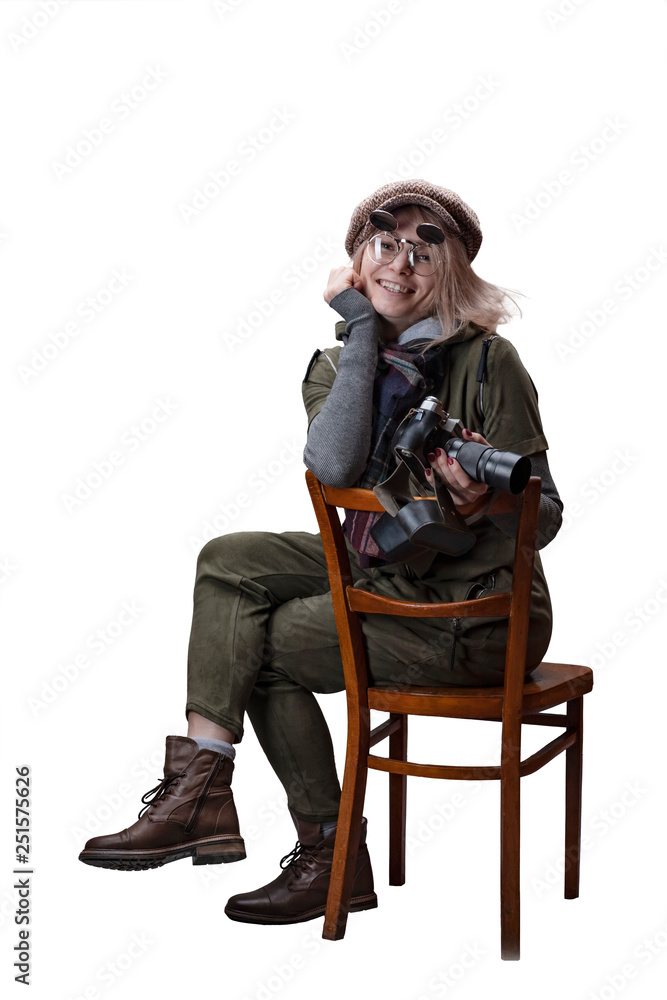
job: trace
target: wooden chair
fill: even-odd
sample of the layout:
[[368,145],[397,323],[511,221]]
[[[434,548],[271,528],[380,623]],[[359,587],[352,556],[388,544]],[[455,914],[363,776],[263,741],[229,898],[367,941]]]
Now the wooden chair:
[[[536,771],[566,750],[565,853],[564,898],[578,897],[581,820],[583,696],[592,689],[593,674],[589,667],[544,662],[524,681],[529,611],[541,482],[534,476],[519,498],[498,492],[488,513],[520,512],[511,592],[458,603],[423,604],[392,600],[354,587],[337,507],[375,512],[383,509],[371,490],[327,488],[308,470],[305,475],[324,544],[345,676],[348,718],[348,737],[342,793],[323,937],[334,941],[344,936],[355,870],[368,768],[389,772],[389,884],[402,885],[405,881],[406,775],[473,780],[501,780],[501,958],[519,959],[520,935],[520,778]],[[509,617],[504,685],[494,687],[369,687],[359,612],[419,617]],[[499,766],[455,766],[412,763],[407,760],[407,715],[493,720],[501,723],[501,762]],[[522,723],[565,728],[563,732],[525,760],[521,760]],[[370,731],[370,709],[389,712],[389,718]],[[371,747],[389,737],[389,758],[369,754]],[[567,702],[565,715],[543,712]]]

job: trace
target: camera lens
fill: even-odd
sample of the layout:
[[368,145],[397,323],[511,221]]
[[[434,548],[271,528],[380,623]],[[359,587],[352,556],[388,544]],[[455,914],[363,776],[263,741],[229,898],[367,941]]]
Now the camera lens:
[[448,456],[457,459],[467,474],[474,480],[513,494],[521,493],[527,484],[531,474],[531,463],[529,458],[512,453],[499,450],[473,442],[465,442],[458,438],[451,438],[444,447]]

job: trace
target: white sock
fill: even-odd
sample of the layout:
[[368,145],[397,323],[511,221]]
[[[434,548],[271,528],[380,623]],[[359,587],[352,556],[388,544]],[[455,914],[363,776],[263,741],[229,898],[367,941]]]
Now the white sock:
[[234,760],[236,752],[233,746],[225,741],[208,738],[193,737],[198,746],[203,749],[211,749],[227,756]]

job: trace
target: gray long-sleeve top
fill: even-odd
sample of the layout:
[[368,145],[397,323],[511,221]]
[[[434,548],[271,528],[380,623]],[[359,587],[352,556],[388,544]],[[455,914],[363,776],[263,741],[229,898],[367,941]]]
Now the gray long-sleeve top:
[[[340,354],[338,369],[332,388],[320,411],[311,422],[304,452],[304,463],[324,484],[340,487],[353,486],[364,472],[370,451],[373,410],[373,389],[378,356],[379,333],[378,316],[370,301],[356,289],[348,288],[336,295],[329,304],[346,320],[347,343]],[[545,450],[530,455],[533,474],[541,478],[542,484],[537,539],[537,548],[543,548],[557,534],[562,522],[562,504],[550,472]],[[403,333],[396,346],[440,336],[440,326],[433,317],[418,322]],[[494,515],[489,519],[507,535],[515,536],[517,520],[516,515]]]

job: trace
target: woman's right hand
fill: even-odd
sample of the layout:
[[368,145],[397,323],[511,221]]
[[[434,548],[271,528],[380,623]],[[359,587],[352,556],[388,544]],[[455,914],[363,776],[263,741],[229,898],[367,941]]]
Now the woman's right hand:
[[353,287],[361,291],[363,287],[363,281],[361,277],[350,265],[332,269],[330,273],[327,286],[323,294],[325,301],[328,305],[335,296],[347,288]]

